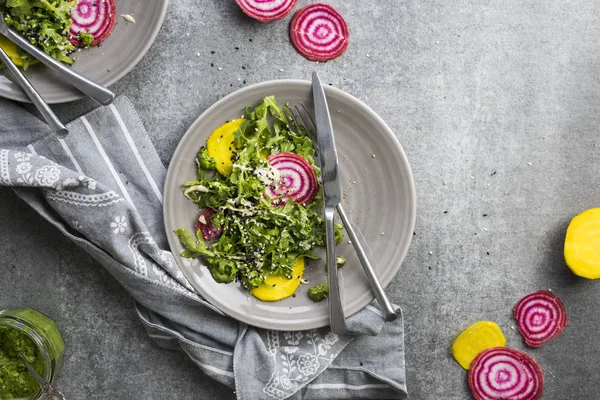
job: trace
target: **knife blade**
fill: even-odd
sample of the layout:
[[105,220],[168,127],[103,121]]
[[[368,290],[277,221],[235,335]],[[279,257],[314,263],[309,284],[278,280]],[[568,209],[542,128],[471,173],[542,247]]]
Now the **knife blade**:
[[324,193],[325,205],[334,207],[341,202],[341,187],[338,174],[338,156],[334,138],[334,134],[326,98],[321,82],[317,73],[313,71],[313,92],[315,112],[315,122],[317,130],[317,139],[319,151],[321,174]]
[[315,114],[315,122],[317,134],[324,201],[323,211],[326,230],[326,245],[327,277],[329,288],[329,313],[331,329],[335,334],[343,334],[347,332],[341,299],[336,260],[334,222],[335,209],[341,200],[341,187],[338,172],[338,159],[333,130],[325,93],[317,72],[312,73],[312,86]]

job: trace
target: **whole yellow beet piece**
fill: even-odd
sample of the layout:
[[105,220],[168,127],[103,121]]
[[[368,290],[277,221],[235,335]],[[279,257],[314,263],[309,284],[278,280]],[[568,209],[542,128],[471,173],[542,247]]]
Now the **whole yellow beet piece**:
[[600,278],[600,208],[592,208],[578,215],[572,220],[567,229],[564,248],[564,254],[566,263],[573,273],[579,276],[589,279],[596,279]]

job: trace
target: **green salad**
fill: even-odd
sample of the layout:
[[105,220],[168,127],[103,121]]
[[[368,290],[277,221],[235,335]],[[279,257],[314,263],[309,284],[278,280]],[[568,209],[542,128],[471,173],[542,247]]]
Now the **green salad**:
[[[221,284],[239,280],[246,289],[251,290],[264,286],[277,286],[269,277],[283,278],[282,287],[286,280],[300,280],[297,267],[298,260],[317,258],[314,252],[315,246],[325,246],[325,224],[322,215],[322,191],[318,182],[319,170],[315,163],[315,151],[308,131],[292,119],[288,106],[279,107],[274,97],[265,97],[257,107],[247,107],[242,118],[228,122],[213,133],[197,155],[197,179],[183,184],[183,193],[204,210],[199,216],[194,235],[184,228],[174,231],[185,249],[180,255],[185,258],[203,258],[214,279]],[[336,243],[342,241],[342,227],[336,224]],[[285,296],[293,294],[289,289]]]
[[[41,48],[45,53],[62,62],[72,65],[73,59],[68,55],[75,50],[75,46],[68,40],[69,30],[72,22],[70,11],[75,5],[77,1],[53,0],[0,0],[0,9],[8,26],[27,39],[33,44]],[[16,64],[26,69],[34,62],[35,58],[17,48],[18,57],[12,57]],[[5,47],[5,39],[1,37],[0,44]]]

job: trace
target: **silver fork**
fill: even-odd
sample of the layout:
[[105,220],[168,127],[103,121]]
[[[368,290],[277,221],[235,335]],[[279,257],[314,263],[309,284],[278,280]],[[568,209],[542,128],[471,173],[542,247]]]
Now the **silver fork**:
[[[353,227],[341,203],[337,205],[336,209],[349,236],[352,244],[362,265],[368,280],[370,286],[381,308],[382,314],[386,321],[392,321],[396,320],[398,316],[376,275],[373,267],[361,243],[361,241]],[[310,113],[304,104],[300,103],[302,110],[296,105],[289,108],[291,115],[288,116],[284,110],[284,117],[290,129],[294,129],[300,134],[308,133],[315,147],[318,148],[314,134],[316,125]],[[302,132],[298,123],[299,121],[307,132]]]

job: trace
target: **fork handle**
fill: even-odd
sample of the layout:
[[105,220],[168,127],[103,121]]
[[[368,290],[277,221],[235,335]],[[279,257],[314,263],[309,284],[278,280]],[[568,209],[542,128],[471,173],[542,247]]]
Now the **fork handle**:
[[341,300],[340,289],[336,259],[335,244],[334,219],[335,208],[331,207],[325,207],[326,246],[327,276],[329,291],[328,301],[330,322],[331,330],[338,335],[344,334],[347,332],[344,313]]
[[338,204],[337,209],[338,213],[354,247],[360,261],[363,267],[370,286],[380,306],[383,316],[386,321],[394,321],[399,317],[380,283],[360,241],[349,220],[342,204]]
[[47,123],[59,138],[64,138],[68,133],[67,129],[53,112],[48,105],[18,68],[12,61],[2,48],[0,48],[0,58],[9,71],[13,74],[19,85],[31,100]]
[[24,38],[9,28],[8,29],[5,36],[16,45],[37,59],[49,68],[64,78],[83,93],[94,100],[103,105],[109,105],[115,99],[115,94],[108,89],[96,83],[68,68],[31,44]]

